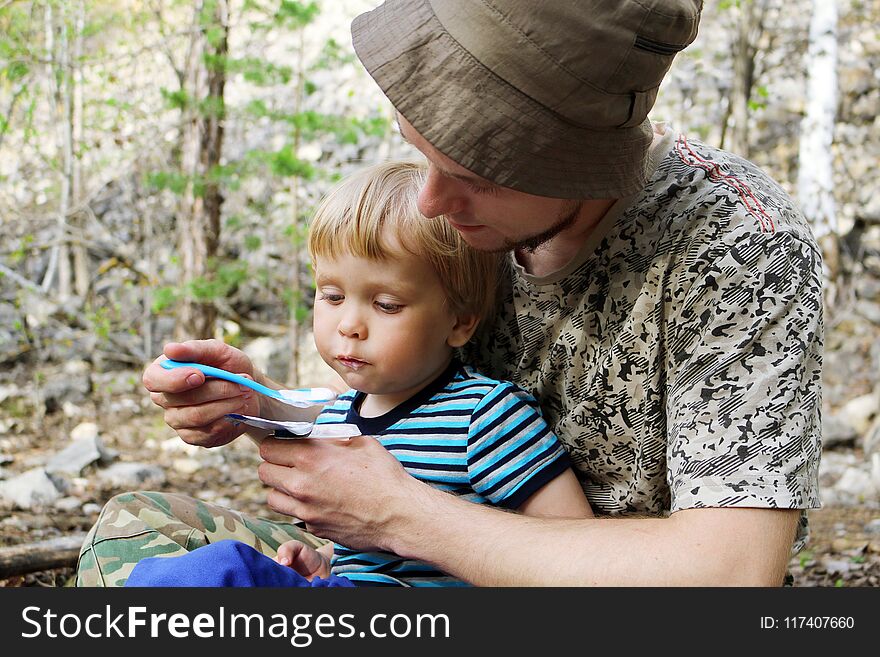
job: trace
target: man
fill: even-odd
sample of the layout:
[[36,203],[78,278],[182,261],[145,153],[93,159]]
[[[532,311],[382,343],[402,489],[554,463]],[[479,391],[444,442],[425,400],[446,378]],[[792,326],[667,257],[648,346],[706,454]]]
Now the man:
[[[424,561],[476,585],[779,585],[790,555],[806,538],[805,509],[817,507],[822,334],[821,260],[807,223],[780,188],[750,163],[702,144],[646,119],[673,56],[696,38],[700,0],[540,3],[523,0],[390,0],[352,23],[353,43],[360,59],[398,111],[401,134],[428,159],[430,175],[418,201],[423,215],[444,217],[478,249],[511,251],[496,315],[467,350],[469,359],[493,376],[514,380],[538,397],[547,420],[568,448],[584,491],[601,519],[539,520],[472,505],[415,481],[375,440],[363,436],[347,443],[263,441],[260,477],[270,488],[269,507],[304,521],[309,532],[357,548],[379,548]],[[278,413],[228,385],[187,371],[164,371],[154,362],[143,377],[168,422],[188,442],[210,446],[226,443],[238,433],[221,418],[225,412]],[[167,346],[166,357],[204,362],[263,378],[240,353],[214,341]],[[114,561],[112,521],[98,526],[84,548],[80,579],[102,561]],[[117,503],[110,517],[146,517],[156,498]],[[166,543],[190,528],[186,501],[177,501]]]

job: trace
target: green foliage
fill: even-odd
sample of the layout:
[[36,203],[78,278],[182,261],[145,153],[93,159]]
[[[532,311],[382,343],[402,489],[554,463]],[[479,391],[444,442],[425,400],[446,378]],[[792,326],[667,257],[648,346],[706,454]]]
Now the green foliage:
[[315,169],[311,164],[299,158],[293,145],[287,144],[278,151],[267,153],[265,158],[270,170],[274,175],[282,177],[290,177],[294,176],[308,180],[312,179],[315,175]]
[[325,43],[320,55],[312,67],[312,70],[330,69],[354,62],[356,59],[353,53],[349,52],[340,45],[336,40],[331,38]]
[[320,11],[319,7],[317,2],[299,2],[295,0],[281,0],[274,16],[276,24],[280,26],[285,26],[289,29],[297,30],[304,27],[310,23],[316,18]]
[[170,90],[163,87],[160,92],[168,108],[173,109],[185,110],[190,106],[192,102],[188,93],[184,89]]
[[769,97],[769,93],[766,86],[757,86],[754,91],[758,98],[751,98],[748,102],[748,106],[751,111],[753,111],[766,108],[767,104],[767,100]]
[[29,65],[22,61],[11,61],[4,69],[0,70],[4,78],[10,82],[15,82],[24,79],[30,71]]
[[196,278],[187,285],[186,292],[189,297],[201,302],[207,302],[214,299],[227,297],[230,293],[249,277],[248,266],[246,262],[237,260],[226,262],[220,262],[213,258],[209,265],[209,269],[212,273],[206,276]]
[[25,234],[21,239],[20,243],[9,255],[9,260],[11,264],[15,265],[20,263],[30,251],[30,248],[34,241],[34,234]]
[[145,180],[146,184],[154,189],[159,190],[167,189],[178,195],[182,195],[186,190],[190,178],[176,171],[157,171],[148,173]]
[[153,295],[152,312],[159,314],[172,307],[178,302],[179,294],[176,287],[172,286],[165,286],[155,289]]
[[[289,84],[293,77],[294,71],[290,66],[274,64],[266,60],[253,57],[246,57],[238,58],[224,57],[226,72],[231,75],[241,75],[246,81],[258,86],[273,86],[281,84]],[[220,61],[219,56],[211,59]]]
[[98,307],[94,311],[86,313],[86,318],[92,325],[94,333],[102,340],[108,340],[111,330],[111,312],[105,307]]

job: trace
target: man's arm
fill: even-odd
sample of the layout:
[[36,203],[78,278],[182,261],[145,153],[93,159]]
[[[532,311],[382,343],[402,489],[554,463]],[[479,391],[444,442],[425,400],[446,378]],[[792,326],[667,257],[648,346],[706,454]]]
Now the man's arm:
[[[419,499],[421,508],[414,506],[395,535],[391,549],[400,555],[428,561],[442,570],[480,586],[777,586],[782,583],[800,511],[796,510],[718,508],[682,510],[667,518],[618,518],[571,520],[538,519],[499,513],[488,508],[470,504],[433,490],[425,490]],[[444,530],[430,532],[429,524]]]
[[302,519],[310,531],[357,549],[377,548],[430,563],[458,578],[483,586],[533,585],[664,586],[775,586],[782,582],[800,511],[785,510],[721,508],[682,510],[667,518],[616,518],[575,520],[530,518],[467,502],[408,476],[398,461],[373,438],[361,437],[345,441],[264,441],[261,447],[260,479],[269,486],[268,505],[276,511]]

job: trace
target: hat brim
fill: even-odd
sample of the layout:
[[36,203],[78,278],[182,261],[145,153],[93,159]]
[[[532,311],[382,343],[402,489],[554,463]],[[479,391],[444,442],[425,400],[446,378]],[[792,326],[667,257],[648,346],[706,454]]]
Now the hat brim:
[[653,136],[649,119],[634,127],[592,130],[574,124],[519,91],[486,68],[445,30],[426,0],[391,0],[355,19],[352,24],[353,45],[360,60],[393,105],[432,146],[468,170],[499,185],[535,195],[574,199],[622,198],[641,190],[646,182],[647,152]]

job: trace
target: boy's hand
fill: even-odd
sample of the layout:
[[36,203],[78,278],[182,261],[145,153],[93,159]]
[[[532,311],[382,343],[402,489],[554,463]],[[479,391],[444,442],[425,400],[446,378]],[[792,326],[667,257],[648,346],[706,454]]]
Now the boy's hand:
[[[310,581],[315,577],[328,578],[330,574],[330,560],[329,556],[297,540],[291,540],[280,544],[275,560],[279,564],[288,566]],[[333,544],[328,544],[331,549]]]
[[221,379],[207,378],[198,370],[186,368],[166,370],[159,365],[162,360],[169,359],[206,364],[254,379],[254,365],[244,353],[218,340],[194,340],[181,343],[167,343],[163,354],[147,367],[143,375],[143,384],[149,390],[152,401],[165,410],[164,420],[188,444],[211,447],[227,444],[243,433],[246,427],[234,425],[223,416],[232,413],[260,416],[260,395],[245,387]]

